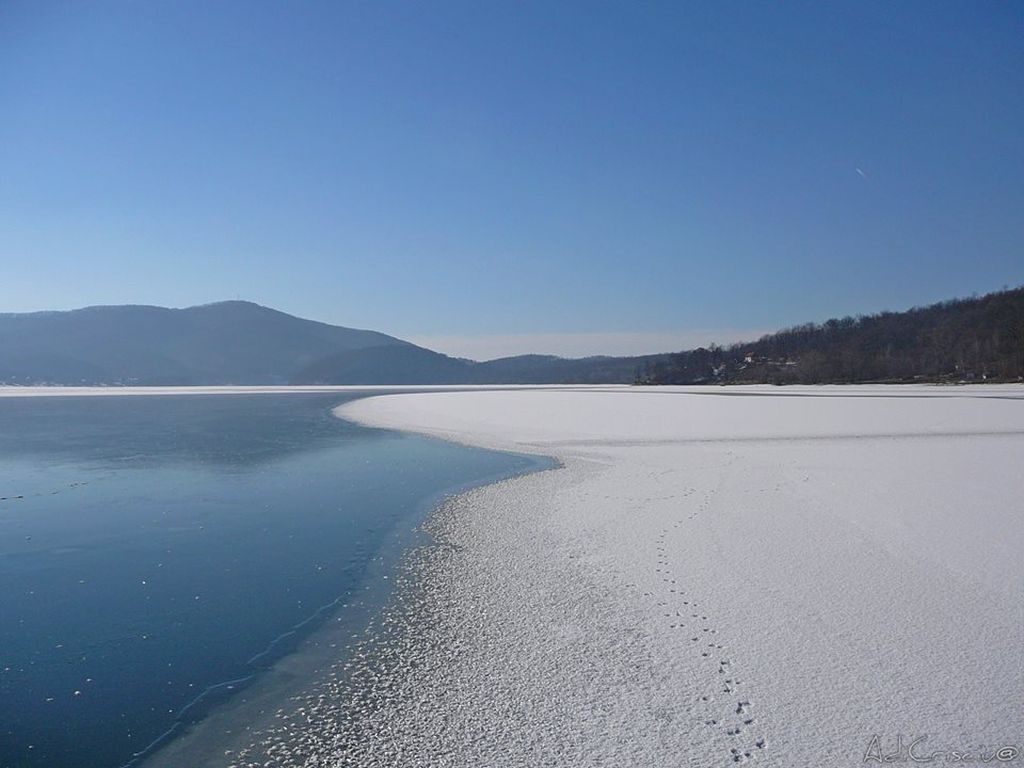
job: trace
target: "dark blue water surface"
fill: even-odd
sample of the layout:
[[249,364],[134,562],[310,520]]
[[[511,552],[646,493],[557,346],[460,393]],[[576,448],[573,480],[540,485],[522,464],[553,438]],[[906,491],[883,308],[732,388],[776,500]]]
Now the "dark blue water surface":
[[535,469],[542,464],[527,457],[475,450],[425,438],[362,428],[333,417],[330,409],[349,397],[334,395],[272,395],[19,398],[0,398],[0,766],[111,767],[125,765],[178,722],[196,718],[211,695],[236,687],[291,649],[340,603],[380,575],[370,564],[389,540],[420,523],[431,499],[452,488]]

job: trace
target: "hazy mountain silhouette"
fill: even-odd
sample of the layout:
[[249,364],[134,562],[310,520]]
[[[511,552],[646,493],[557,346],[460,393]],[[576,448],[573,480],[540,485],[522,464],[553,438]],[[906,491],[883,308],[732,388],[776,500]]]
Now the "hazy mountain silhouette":
[[0,314],[0,383],[103,384],[288,384],[294,373],[315,360],[350,349],[407,344],[399,339],[377,332],[340,327],[302,319],[249,302],[229,301],[181,309],[131,305],[91,307],[74,311]]
[[479,363],[447,356],[381,333],[335,326],[299,318],[246,301],[229,301],[181,309],[136,305],[90,307],[73,311],[0,314],[0,384],[131,385],[264,384],[452,384],[481,383],[593,383],[633,381],[638,366],[653,358],[589,358],[574,360],[542,355],[525,355]]

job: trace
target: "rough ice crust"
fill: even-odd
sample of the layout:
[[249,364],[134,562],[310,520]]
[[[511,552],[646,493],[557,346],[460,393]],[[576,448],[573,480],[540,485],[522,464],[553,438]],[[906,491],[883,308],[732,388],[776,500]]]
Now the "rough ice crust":
[[396,605],[379,622],[351,663],[302,700],[240,765],[298,766],[711,766],[750,762],[773,766],[861,765],[876,734],[887,752],[903,739],[928,735],[925,751],[1022,745],[1019,715],[1024,709],[1024,515],[1024,391],[1020,388],[825,388],[761,388],[441,393],[377,397],[344,405],[339,415],[369,424],[414,430],[479,445],[541,452],[561,458],[564,467],[478,489],[449,502],[429,523],[439,542],[410,558]]

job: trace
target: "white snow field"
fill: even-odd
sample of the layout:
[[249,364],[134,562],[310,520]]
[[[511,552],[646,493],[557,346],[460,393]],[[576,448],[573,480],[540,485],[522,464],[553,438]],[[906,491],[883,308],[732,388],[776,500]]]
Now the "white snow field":
[[421,393],[372,397],[341,406],[339,416],[370,425],[420,432],[471,444],[555,456],[564,466],[471,491],[444,505],[431,524],[440,546],[421,560],[404,589],[407,605],[382,620],[404,627],[360,676],[365,689],[343,717],[340,683],[312,697],[298,719],[265,739],[274,765],[509,766],[720,766],[749,762],[785,768],[879,764],[898,748],[947,762],[953,749],[1023,763],[1024,707],[1024,388],[1017,386],[923,387],[687,388]]

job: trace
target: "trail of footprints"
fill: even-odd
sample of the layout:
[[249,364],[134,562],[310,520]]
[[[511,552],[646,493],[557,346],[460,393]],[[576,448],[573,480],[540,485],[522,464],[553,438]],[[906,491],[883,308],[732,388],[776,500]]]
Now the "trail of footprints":
[[[744,683],[735,675],[722,644],[717,641],[718,630],[711,625],[709,617],[700,610],[697,602],[685,598],[685,590],[679,586],[671,571],[666,542],[670,529],[664,527],[657,538],[657,572],[668,591],[668,600],[657,603],[659,607],[670,609],[675,606],[676,610],[664,614],[673,629],[690,630],[689,643],[702,661],[715,665],[717,684],[710,691],[699,697],[700,703],[706,705],[709,715],[704,721],[705,726],[721,730],[736,745],[729,748],[728,759],[735,763],[743,763],[755,758],[767,745],[766,737],[753,733],[757,722],[752,710],[753,704],[738,691]],[[712,494],[708,494],[695,510],[689,513],[684,520],[691,521],[709,510]],[[672,524],[671,529],[678,529],[686,521],[678,520]]]

